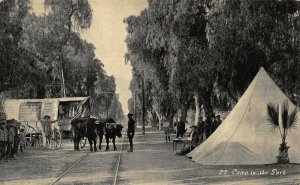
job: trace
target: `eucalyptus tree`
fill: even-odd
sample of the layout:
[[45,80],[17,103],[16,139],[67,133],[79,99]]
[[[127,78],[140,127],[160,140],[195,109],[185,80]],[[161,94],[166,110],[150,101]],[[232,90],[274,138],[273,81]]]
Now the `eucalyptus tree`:
[[208,48],[208,43],[206,35],[207,20],[206,15],[209,5],[207,1],[201,0],[192,0],[190,1],[179,1],[174,5],[173,15],[174,17],[171,23],[171,29],[169,50],[170,52],[168,63],[170,67],[170,83],[172,88],[172,92],[176,92],[177,95],[176,99],[180,104],[183,111],[186,115],[186,111],[190,106],[193,97],[195,98],[196,112],[195,124],[198,120],[200,103],[204,105],[205,112],[208,116],[212,113],[211,96],[213,90],[214,74],[214,64],[215,62]]
[[[80,1],[76,0],[68,0],[64,1],[54,0],[45,0],[45,10],[44,14],[38,16],[33,14],[27,16],[23,24],[24,30],[24,34],[22,37],[22,44],[24,48],[42,62],[46,68],[47,80],[47,84],[52,84],[47,88],[53,91],[49,96],[54,96],[58,94],[55,90],[60,90],[61,88],[56,86],[59,84],[63,84],[62,88],[65,87],[64,71],[70,69],[66,66],[70,66],[73,59],[70,60],[70,55],[69,53],[73,46],[76,53],[80,49],[84,48],[84,43],[80,37],[79,31],[85,29],[89,28],[92,20],[92,10],[87,0]],[[69,89],[63,89],[69,96],[72,89],[68,88]]]
[[[23,89],[24,93],[17,93],[15,97],[27,97],[31,95],[30,91],[37,89],[40,89],[41,81],[45,78],[38,72],[42,67],[37,60],[29,53],[24,50],[20,45],[20,39],[23,33],[22,22],[23,24],[24,18],[28,15],[30,8],[30,4],[29,0],[20,1],[14,0],[4,0],[0,2],[0,63],[1,67],[0,72],[0,92],[6,91],[15,92],[19,90]],[[34,79],[34,83],[30,83]]]
[[176,110],[180,110],[182,120],[186,120],[187,110],[189,109],[195,95],[197,100],[201,99],[207,113],[212,112],[210,97],[212,90],[213,73],[212,71],[214,63],[210,56],[207,46],[206,31],[206,16],[207,2],[196,0],[191,1],[171,0],[162,1],[156,0],[150,0],[146,16],[143,23],[143,27],[146,37],[145,43],[149,52],[146,53],[154,55],[150,51],[159,51],[160,57],[155,61],[161,66],[160,69],[165,69],[161,72],[169,78],[164,77],[165,83],[162,84],[166,87],[164,91],[159,91],[167,94],[164,97],[167,102],[177,102],[171,104],[173,110],[169,111],[172,116]]
[[[163,1],[155,0],[149,0],[149,7],[145,10],[137,17],[134,16],[127,18],[128,28],[128,33],[127,44],[129,51],[127,55],[133,67],[134,71],[142,72],[143,76],[151,82],[153,101],[154,108],[160,112],[166,117],[172,121],[175,113],[180,109],[182,121],[186,119],[188,109],[189,109],[195,95],[199,101],[199,95],[208,113],[212,111],[210,97],[212,90],[212,67],[214,64],[210,57],[207,47],[206,30],[206,11],[207,1],[192,1],[170,0]],[[157,117],[161,117],[159,113]]]
[[296,91],[295,87],[297,83],[299,84],[299,52],[299,33],[296,29],[294,22],[295,14],[299,9],[299,5],[293,0],[278,1],[276,0],[265,1],[251,0],[226,0],[224,1],[213,1],[208,17],[209,23],[208,35],[210,48],[217,53],[219,62],[217,64],[217,77],[218,87],[227,92],[236,100],[246,88],[257,72],[260,66],[265,67],[271,74],[277,82],[288,95],[293,95]]
[[[147,10],[142,12],[140,16],[132,16],[128,17],[125,21],[128,25],[128,36],[126,40],[128,51],[125,57],[131,64],[133,68],[133,74],[136,78],[138,84],[143,80],[148,87],[152,87],[145,89],[148,93],[147,99],[151,99],[152,103],[152,107],[154,111],[159,118],[162,118],[163,115],[169,117],[173,116],[170,113],[175,111],[165,111],[174,109],[172,102],[174,101],[169,101],[166,103],[165,99],[172,94],[168,90],[169,86],[168,84],[169,76],[166,67],[163,62],[165,54],[165,49],[157,49],[148,44],[147,38],[149,33],[149,29],[151,26],[149,23],[149,14]],[[142,86],[136,86],[140,89]]]

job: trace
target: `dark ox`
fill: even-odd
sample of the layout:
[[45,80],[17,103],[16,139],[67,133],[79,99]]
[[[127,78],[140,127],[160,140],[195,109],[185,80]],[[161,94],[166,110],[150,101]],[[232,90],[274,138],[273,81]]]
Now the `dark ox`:
[[118,150],[117,149],[115,145],[115,139],[116,137],[121,138],[122,136],[122,132],[123,126],[120,124],[116,124],[110,128],[107,127],[108,123],[111,123],[111,121],[115,122],[110,118],[107,119],[103,120],[99,120],[99,124],[97,126],[97,133],[99,137],[99,148],[101,151],[101,146],[103,138],[103,135],[105,135],[106,143],[107,143],[106,147],[106,151],[109,150],[109,139],[112,139],[113,145],[114,150]]
[[97,134],[96,130],[97,128],[96,123],[97,119],[93,118],[75,118],[75,119],[71,121],[72,130],[73,134],[74,148],[74,150],[79,150],[79,142],[85,137],[87,137],[90,145],[90,151],[97,151],[97,146],[96,148],[97,140]]
[[93,118],[75,118],[75,119],[71,121],[72,131],[73,132],[74,150],[79,150],[79,144],[81,140],[85,137],[87,137],[90,145],[90,151],[97,151],[97,134],[100,140],[99,144],[99,148],[101,151],[101,144],[103,139],[103,135],[105,135],[106,143],[107,143],[106,150],[109,150],[109,139],[112,139],[114,150],[118,150],[117,149],[115,145],[115,138],[118,137],[122,137],[122,132],[123,126],[117,123],[114,127],[110,128],[106,128],[107,122],[113,119],[109,118],[111,119],[104,119],[106,120],[101,119],[99,120],[99,124],[96,124],[97,119]]

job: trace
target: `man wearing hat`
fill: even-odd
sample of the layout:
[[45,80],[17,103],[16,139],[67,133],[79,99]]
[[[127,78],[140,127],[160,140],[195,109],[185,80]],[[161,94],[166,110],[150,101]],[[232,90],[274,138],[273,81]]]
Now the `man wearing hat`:
[[51,123],[54,123],[58,121],[58,120],[51,121],[51,119],[50,121],[51,117],[47,115],[45,115],[43,120],[41,120],[41,124],[43,129],[44,135],[45,133],[46,143],[46,147],[48,143],[49,145],[50,143],[50,142],[52,135]]
[[197,129],[196,129],[197,127],[193,125],[194,126],[189,127],[192,129],[190,133],[189,132],[188,136],[191,140],[191,142],[190,147],[186,147],[186,143],[183,147],[182,150],[176,153],[178,155],[185,155],[187,154],[196,148],[199,144],[199,139]]
[[197,127],[198,128],[196,128],[199,135],[199,142],[202,142],[204,139],[205,125],[205,121],[204,123],[203,118],[201,115],[198,120]]
[[127,135],[129,140],[130,146],[130,150],[129,148],[128,152],[133,152],[133,139],[135,131],[135,122],[132,118],[133,114],[130,113],[127,115],[129,120],[128,121],[128,126]]

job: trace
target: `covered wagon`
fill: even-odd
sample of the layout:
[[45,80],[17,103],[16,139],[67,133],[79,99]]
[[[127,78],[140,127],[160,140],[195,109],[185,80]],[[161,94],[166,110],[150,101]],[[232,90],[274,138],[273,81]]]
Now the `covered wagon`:
[[43,131],[41,121],[46,115],[51,117],[51,120],[60,120],[52,124],[53,128],[57,130],[60,138],[61,143],[61,136],[67,136],[71,128],[70,121],[76,117],[84,116],[89,113],[90,107],[90,97],[65,97],[63,98],[58,98],[36,99],[8,99],[3,102],[4,111],[6,115],[6,119],[15,119],[33,129],[37,135]]

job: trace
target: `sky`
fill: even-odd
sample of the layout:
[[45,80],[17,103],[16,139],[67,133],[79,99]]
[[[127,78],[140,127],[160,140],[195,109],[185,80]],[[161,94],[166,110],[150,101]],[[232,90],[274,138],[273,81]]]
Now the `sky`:
[[[131,67],[130,64],[125,65],[125,61],[124,56],[127,50],[126,44],[124,41],[127,35],[126,26],[123,22],[125,18],[131,15],[139,15],[141,11],[147,7],[147,0],[89,0],[93,11],[93,18],[91,27],[81,33],[82,38],[87,40],[88,42],[93,43],[96,49],[95,52],[97,58],[104,64],[104,68],[108,75],[113,75],[116,80],[116,91],[119,95],[120,100],[124,113],[127,114],[128,110],[127,101],[132,96],[129,87],[130,81],[132,77]],[[44,12],[43,0],[32,0],[33,11],[38,14]]]

